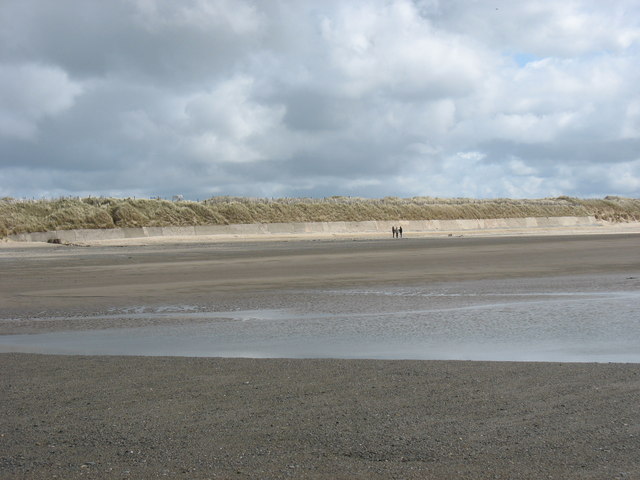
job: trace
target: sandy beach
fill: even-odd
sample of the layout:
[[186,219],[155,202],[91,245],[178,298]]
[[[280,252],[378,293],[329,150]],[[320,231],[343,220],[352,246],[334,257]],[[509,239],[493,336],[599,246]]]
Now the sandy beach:
[[66,316],[105,312],[110,309],[144,305],[187,304],[210,305],[218,309],[255,307],[257,297],[266,302],[289,289],[348,288],[352,287],[408,285],[480,279],[486,280],[525,277],[553,277],[575,275],[618,274],[632,276],[640,271],[639,235],[632,233],[613,235],[507,236],[454,237],[390,239],[368,238],[217,242],[213,243],[171,243],[169,238],[163,243],[147,245],[109,245],[81,246],[18,244],[0,249],[0,303],[3,307],[0,333],[31,333],[45,329],[67,329],[65,322],[6,322],[10,318],[27,318],[45,312],[49,316]]
[[0,474],[4,478],[299,478],[529,479],[533,478],[576,479],[640,478],[640,425],[638,421],[640,365],[554,364],[316,360],[273,360],[47,356],[8,354],[1,356],[2,418]]
[[[0,478],[13,478],[409,478],[640,478],[638,402],[640,395],[640,364],[600,364],[422,361],[61,356],[1,353]],[[290,289],[386,287],[472,280],[485,281],[526,278],[556,279],[569,275],[586,279],[603,274],[616,278],[631,290],[640,288],[640,237],[633,234],[517,236],[380,239],[367,238],[158,244],[152,245],[41,246],[21,245],[0,248],[0,335],[110,328],[114,325],[97,314],[142,305],[191,304],[219,310],[277,305],[279,294]],[[126,327],[146,320],[131,319]]]

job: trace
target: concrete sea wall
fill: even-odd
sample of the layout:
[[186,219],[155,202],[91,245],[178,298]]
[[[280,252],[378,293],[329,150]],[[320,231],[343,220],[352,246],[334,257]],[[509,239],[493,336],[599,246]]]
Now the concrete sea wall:
[[278,223],[268,224],[247,224],[174,227],[146,227],[130,228],[62,230],[11,235],[9,238],[14,241],[35,242],[45,242],[56,239],[64,243],[76,243],[133,238],[193,236],[245,236],[268,235],[302,235],[373,234],[390,233],[392,226],[401,226],[406,234],[417,233],[452,233],[470,231],[501,230],[548,228],[596,227],[600,225],[593,216],[582,217],[539,217],[517,218],[448,220],[335,222]]

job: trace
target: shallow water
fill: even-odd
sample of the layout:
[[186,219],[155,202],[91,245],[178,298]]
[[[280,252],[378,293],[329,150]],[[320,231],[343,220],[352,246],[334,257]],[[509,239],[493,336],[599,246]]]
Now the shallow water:
[[[416,359],[494,360],[503,361],[640,362],[640,288],[633,277],[602,276],[594,278],[527,279],[447,283],[414,287],[300,291],[283,292],[281,304],[273,301],[279,308],[215,311],[215,306],[184,305],[140,306],[100,316],[109,319],[163,318],[166,324],[147,327],[0,336],[0,350],[56,354],[250,357]],[[176,323],[166,325],[167,319]]]

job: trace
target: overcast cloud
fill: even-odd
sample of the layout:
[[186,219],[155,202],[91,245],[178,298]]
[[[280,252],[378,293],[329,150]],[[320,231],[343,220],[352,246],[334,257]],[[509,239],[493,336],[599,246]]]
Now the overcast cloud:
[[268,197],[349,195],[370,197],[423,195],[453,197],[640,196],[640,5],[637,0],[529,1],[497,0],[322,0],[1,0],[0,5],[0,196],[49,198],[62,195],[165,196],[180,194],[194,200],[220,194]]

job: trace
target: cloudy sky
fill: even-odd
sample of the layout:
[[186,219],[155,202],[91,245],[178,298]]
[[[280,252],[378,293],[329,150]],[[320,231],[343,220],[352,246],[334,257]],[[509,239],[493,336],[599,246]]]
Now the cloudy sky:
[[0,197],[55,197],[63,195],[168,196],[179,194],[194,200],[222,194],[265,197],[350,195],[369,197],[395,196],[496,197],[535,198],[560,195],[587,197],[613,195],[640,197],[640,3],[636,0],[412,0],[0,0]]

